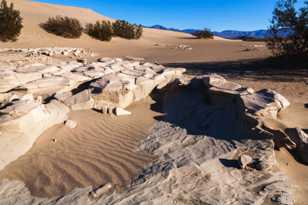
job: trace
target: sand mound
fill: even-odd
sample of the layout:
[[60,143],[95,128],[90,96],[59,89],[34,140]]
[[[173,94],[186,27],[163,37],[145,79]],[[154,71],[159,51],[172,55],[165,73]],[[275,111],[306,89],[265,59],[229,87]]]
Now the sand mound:
[[99,19],[106,20],[111,20],[111,19],[95,12],[91,9],[68,6],[67,6],[36,2],[28,0],[10,0],[10,2],[13,2],[16,7],[16,8],[21,10],[21,14],[24,19],[25,28],[31,24],[39,23],[43,20],[47,20],[50,16],[63,15],[75,18],[77,18],[83,23],[87,23],[88,21],[99,20]]
[[[40,47],[63,46],[74,46],[90,48],[93,47],[97,47],[97,43],[110,45],[110,43],[102,42],[93,39],[86,35],[84,35],[79,39],[67,39],[50,34],[43,30],[39,25],[44,22],[50,17],[58,15],[71,17],[79,19],[83,25],[90,22],[94,22],[98,20],[113,20],[88,9],[59,5],[35,2],[24,0],[12,0],[16,8],[20,10],[23,18],[24,26],[22,33],[17,42],[9,43],[0,43],[0,47],[20,47],[24,48],[31,47]],[[153,40],[158,39],[165,39],[165,41],[173,38],[189,36],[188,34],[150,29],[145,29],[144,36],[142,39],[137,42],[133,41],[135,46],[154,44]],[[115,46],[119,43],[127,45],[132,44],[129,41],[115,37],[111,46]]]
[[148,154],[135,152],[140,140],[147,136],[149,129],[155,121],[153,117],[158,114],[150,110],[150,101],[145,101],[132,106],[129,110],[133,112],[133,116],[113,117],[97,113],[93,111],[80,111],[71,113],[69,118],[79,123],[76,129],[70,129],[62,125],[55,126],[44,133],[29,152],[5,168],[0,174],[0,180],[6,178],[16,180],[23,181],[30,190],[33,195],[42,197],[62,195],[71,191],[77,187],[100,186],[110,182],[115,185],[121,186],[129,183],[133,176],[137,174],[143,166],[153,160],[153,157]]
[[[250,52],[239,52],[243,49],[243,45],[247,47],[254,43],[247,42],[228,40],[216,37],[212,40],[198,39],[189,34],[178,32],[153,29],[145,28],[141,39],[135,40],[128,40],[116,37],[110,42],[103,42],[92,38],[85,34],[78,39],[67,39],[48,33],[42,29],[39,25],[47,20],[50,16],[63,15],[78,18],[83,24],[100,20],[109,20],[111,19],[87,9],[42,3],[25,0],[12,0],[15,4],[16,8],[19,9],[24,20],[24,27],[18,41],[6,43],[0,42],[0,47],[5,48],[30,48],[55,47],[74,47],[90,49],[95,52],[104,57],[123,57],[127,56],[142,57],[149,61],[163,63],[186,62],[223,61],[228,61],[238,59],[243,59],[268,56],[269,52],[265,49],[255,49]],[[187,45],[190,49],[176,49],[181,45]]]

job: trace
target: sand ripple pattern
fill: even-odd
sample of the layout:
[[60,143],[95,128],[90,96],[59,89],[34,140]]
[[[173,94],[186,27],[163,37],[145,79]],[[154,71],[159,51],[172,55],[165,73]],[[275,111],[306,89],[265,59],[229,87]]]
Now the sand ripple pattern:
[[[41,136],[33,147],[28,153],[6,167],[0,174],[0,180],[5,178],[23,181],[35,196],[46,197],[61,195],[70,191],[77,187],[98,186],[110,182],[120,186],[130,183],[132,177],[138,173],[146,164],[153,160],[153,156],[150,156],[144,153],[139,153],[135,151],[141,139],[147,136],[147,133],[154,121],[154,116],[157,114],[150,110],[149,104],[144,103],[136,105],[131,108],[133,115],[122,117],[114,117],[97,113],[93,111],[80,111],[71,113],[70,119],[78,122],[78,127],[74,129],[70,129],[62,125],[56,126],[48,130]],[[52,141],[56,138],[56,142]]]

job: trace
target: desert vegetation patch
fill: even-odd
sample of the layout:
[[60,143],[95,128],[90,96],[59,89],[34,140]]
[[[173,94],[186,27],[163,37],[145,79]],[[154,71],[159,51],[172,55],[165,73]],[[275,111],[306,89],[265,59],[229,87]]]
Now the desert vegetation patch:
[[203,29],[205,30],[198,31],[193,34],[195,36],[200,39],[213,39],[214,36],[212,32],[208,29]]
[[41,24],[41,27],[48,32],[56,35],[61,36],[65,38],[79,38],[82,34],[83,28],[79,20],[75,18],[65,17],[61,16],[57,16],[55,17],[50,17],[47,21],[47,22]]
[[112,39],[113,33],[112,23],[108,21],[98,21],[94,24],[90,23],[86,25],[85,32],[92,37],[99,40],[104,41],[109,41]]
[[114,35],[120,37],[128,39],[138,39],[142,36],[143,32],[143,28],[141,25],[133,24],[130,23],[126,21],[122,20],[117,20],[117,21],[113,23],[113,27]]
[[9,6],[6,0],[2,0],[1,4],[0,5],[0,40],[5,42],[10,41],[16,41],[21,32],[22,28],[23,28],[22,19],[21,14],[20,16],[20,11],[14,9],[14,5],[12,2]]

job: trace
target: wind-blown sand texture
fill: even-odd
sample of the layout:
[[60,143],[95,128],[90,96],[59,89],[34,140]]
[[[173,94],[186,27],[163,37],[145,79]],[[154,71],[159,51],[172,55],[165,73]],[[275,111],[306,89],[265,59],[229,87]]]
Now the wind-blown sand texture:
[[115,117],[105,114],[105,115],[92,111],[77,111],[70,114],[70,118],[78,123],[77,127],[73,130],[62,125],[55,126],[44,133],[37,141],[33,147],[29,152],[12,163],[0,172],[0,179],[7,179],[23,181],[34,196],[47,197],[62,195],[71,191],[77,187],[81,188],[90,186],[97,187],[110,182],[119,188],[130,183],[132,178],[147,164],[155,158],[147,154],[137,152],[136,150],[141,140],[148,135],[148,131],[154,122],[154,116],[159,114],[151,111],[150,107],[151,101],[145,100],[132,106],[128,109],[134,113],[130,116]]

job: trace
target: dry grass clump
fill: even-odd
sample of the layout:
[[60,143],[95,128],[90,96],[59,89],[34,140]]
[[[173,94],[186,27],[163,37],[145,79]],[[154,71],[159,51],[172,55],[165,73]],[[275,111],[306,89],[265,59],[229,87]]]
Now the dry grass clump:
[[108,21],[98,21],[94,24],[90,23],[86,25],[85,32],[90,36],[96,39],[103,41],[109,41],[111,40],[113,35],[113,31],[112,24]]
[[21,32],[21,31],[23,27],[22,21],[22,17],[20,15],[20,11],[14,9],[14,6],[12,2],[9,7],[6,0],[2,0],[1,4],[0,5],[0,41],[5,41],[3,42],[12,41],[16,41]]
[[41,27],[50,33],[67,38],[79,38],[82,34],[83,31],[93,38],[103,41],[110,41],[114,35],[126,39],[138,39],[142,36],[143,32],[143,27],[140,25],[132,24],[126,21],[118,20],[113,23],[106,21],[98,21],[95,23],[88,23],[84,30],[78,19],[67,17],[58,16],[54,17],[50,17],[45,23],[41,24]]
[[82,34],[83,28],[79,20],[75,18],[65,17],[59,16],[55,16],[57,17],[50,17],[45,23],[41,24],[41,27],[47,31],[47,32],[52,33],[56,35],[61,36],[65,38],[79,38]]
[[214,36],[212,32],[208,29],[203,29],[205,30],[195,32],[193,35],[200,39],[213,39]]
[[142,36],[143,32],[143,28],[141,25],[131,24],[129,22],[121,20],[117,20],[117,21],[113,23],[113,29],[114,35],[120,37],[128,39],[138,39]]

